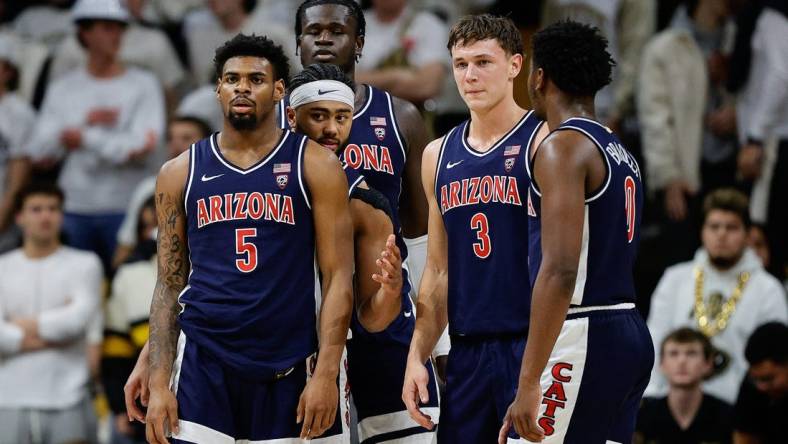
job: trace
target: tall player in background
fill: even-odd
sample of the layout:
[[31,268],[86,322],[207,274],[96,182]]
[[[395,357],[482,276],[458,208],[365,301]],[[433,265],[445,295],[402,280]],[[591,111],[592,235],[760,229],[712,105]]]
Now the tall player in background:
[[[351,325],[351,337],[348,341],[348,379],[358,415],[358,433],[360,442],[378,442],[396,439],[399,444],[432,443],[434,432],[422,427],[410,418],[400,396],[409,344],[415,324],[413,305],[409,297],[410,285],[403,281],[399,251],[395,244],[391,208],[383,195],[368,186],[359,171],[343,165],[350,187],[350,207],[354,230],[355,268],[355,310]],[[286,110],[289,126],[335,152],[341,152],[347,143],[352,123],[355,85],[338,66],[330,64],[312,64],[290,80],[290,105]],[[423,406],[436,416],[438,411],[437,387],[433,371],[430,365],[430,402]]]
[[[349,142],[343,153],[348,165],[364,174],[370,186],[384,193],[395,213],[395,231],[403,256],[411,266],[409,276],[414,285],[418,286],[426,252],[427,206],[422,190],[420,170],[423,149],[427,142],[427,132],[421,115],[414,105],[371,86],[357,83],[355,111]],[[357,2],[350,0],[305,0],[298,9],[295,20],[295,33],[303,67],[319,62],[339,65],[350,79],[354,79],[356,62],[362,54],[366,29],[364,15]],[[281,126],[286,126],[283,114],[286,102],[280,106]]]
[[402,396],[412,417],[425,427],[430,427],[433,419],[418,408],[418,403],[429,400],[425,362],[448,321],[452,344],[449,356],[446,392],[442,400],[438,438],[439,443],[495,443],[507,407],[514,398],[517,386],[517,375],[527,336],[530,288],[527,270],[528,233],[527,196],[529,180],[526,168],[528,147],[546,133],[543,124],[534,114],[519,107],[513,98],[513,82],[523,66],[523,45],[520,32],[510,19],[486,15],[462,18],[451,30],[448,45],[452,60],[454,78],[460,93],[471,112],[471,119],[454,128],[444,137],[431,142],[425,150],[422,178],[429,206],[429,237],[427,263],[419,291],[416,327],[411,343]]
[[654,355],[650,334],[636,307],[632,271],[637,251],[643,200],[641,174],[638,164],[613,133],[595,120],[594,96],[609,82],[614,63],[607,50],[607,42],[596,28],[566,20],[547,27],[533,36],[533,55],[528,89],[537,115],[545,120],[553,131],[531,156],[529,170],[532,174],[529,195],[530,269],[533,285],[529,333],[519,379],[518,391],[501,429],[500,443],[511,425],[525,440],[555,443],[580,443],[631,442],[639,404],[653,365]]
[[[347,182],[336,157],[305,137],[277,128],[275,105],[284,95],[287,59],[280,48],[264,37],[238,35],[216,51],[217,94],[226,118],[222,131],[193,145],[190,151],[163,165],[157,183],[156,200],[159,225],[159,272],[150,315],[150,392],[146,429],[148,442],[164,444],[168,426],[176,442],[234,443],[239,440],[294,442],[326,435],[325,442],[342,442],[339,420],[337,377],[351,312],[352,236],[347,199]],[[323,283],[317,363],[314,369],[314,354],[318,346],[315,314],[316,256]]]

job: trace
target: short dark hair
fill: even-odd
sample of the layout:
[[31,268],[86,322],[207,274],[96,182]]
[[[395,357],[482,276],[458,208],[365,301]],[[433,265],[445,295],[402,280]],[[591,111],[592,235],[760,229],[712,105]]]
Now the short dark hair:
[[734,213],[739,217],[746,228],[749,228],[751,224],[749,208],[749,201],[746,195],[736,189],[730,188],[721,188],[712,192],[704,198],[703,209],[704,224],[710,212],[716,210],[720,210]]
[[463,17],[451,28],[447,45],[450,54],[453,47],[458,44],[463,45],[469,45],[479,41],[491,39],[497,40],[500,46],[510,55],[518,54],[522,54],[524,47],[521,33],[512,20],[507,17],[496,16],[489,14],[483,14],[479,15],[468,15]]
[[296,14],[295,26],[294,27],[296,39],[298,39],[302,33],[302,23],[306,9],[315,6],[331,4],[345,7],[350,11],[350,16],[355,18],[356,24],[356,37],[361,36],[365,36],[366,26],[366,22],[363,11],[358,3],[352,0],[305,0],[298,8]]
[[187,123],[195,125],[199,130],[202,138],[212,135],[213,131],[210,126],[206,121],[201,118],[195,116],[189,115],[177,115],[171,119],[169,123]]
[[706,360],[710,360],[713,355],[713,348],[711,342],[703,333],[688,327],[684,327],[673,331],[666,336],[662,341],[660,347],[660,357],[663,356],[666,345],[669,342],[674,342],[679,344],[700,343],[702,347],[704,356]]
[[751,366],[770,360],[778,364],[788,363],[788,325],[780,322],[771,322],[759,326],[751,335],[747,342],[744,353],[745,357]]
[[570,20],[564,20],[553,24],[536,33],[532,38],[534,68],[542,68],[546,77],[550,79],[562,91],[573,96],[592,96],[611,82],[612,70],[615,63],[607,49],[607,40],[600,32],[598,28]]
[[221,78],[223,69],[225,64],[230,58],[246,56],[264,58],[272,65],[275,80],[283,79],[286,84],[289,77],[289,60],[282,47],[265,36],[258,36],[254,34],[248,35],[240,33],[215,50],[214,63],[215,73],[217,78]]
[[355,91],[355,84],[337,65],[329,64],[316,63],[308,66],[291,78],[288,88],[288,94],[300,86],[309,83],[320,80],[331,80],[340,81]]
[[57,198],[62,207],[64,200],[64,193],[61,188],[54,184],[49,182],[39,181],[33,181],[22,188],[18,191],[15,197],[14,206],[15,213],[19,213],[22,209],[28,198],[35,195],[43,195]]

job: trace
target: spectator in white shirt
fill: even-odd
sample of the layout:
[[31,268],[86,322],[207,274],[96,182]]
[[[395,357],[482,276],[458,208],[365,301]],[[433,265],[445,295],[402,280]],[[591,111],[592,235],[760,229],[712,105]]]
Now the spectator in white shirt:
[[59,239],[63,216],[63,193],[53,185],[31,184],[22,190],[17,201],[16,223],[23,229],[23,247],[0,256],[0,378],[0,442],[22,444],[37,443],[90,442],[93,437],[87,387],[89,376],[86,339],[91,323],[98,315],[102,274],[100,262],[96,255],[62,246]]
[[[176,95],[176,88],[185,80],[185,72],[171,43],[165,33],[160,30],[142,23],[142,9],[148,0],[137,0],[134,4],[135,8],[128,10],[133,19],[128,25],[125,31],[120,51],[120,60],[130,66],[134,66],[148,70],[154,74],[164,89],[170,108],[174,107]],[[54,80],[81,66],[85,65],[87,58],[86,52],[79,43],[76,35],[71,33],[59,46],[54,55],[48,78]]]
[[0,35],[0,253],[16,246],[18,241],[18,231],[11,225],[13,200],[15,195],[24,184],[29,176],[29,162],[25,154],[24,150],[35,120],[35,113],[29,105],[10,90],[15,74],[15,47],[13,39],[5,35]]
[[134,188],[142,179],[153,173],[156,167],[155,151],[163,134],[165,121],[164,102],[160,86],[153,75],[137,68],[125,67],[118,57],[120,46],[128,15],[118,0],[79,0],[72,14],[78,28],[78,38],[87,50],[88,58],[86,65],[56,80],[48,89],[29,148],[34,159],[63,159],[64,163],[58,182],[66,193],[64,229],[69,245],[97,252],[108,269],[115,248],[117,232]]
[[435,15],[429,12],[416,10],[408,4],[408,0],[372,0],[372,7],[364,12],[367,30],[365,37],[364,52],[357,65],[356,82],[368,84],[385,90],[399,97],[415,103],[422,103],[429,99],[436,98],[441,92],[448,72],[446,42],[449,31],[447,25]]

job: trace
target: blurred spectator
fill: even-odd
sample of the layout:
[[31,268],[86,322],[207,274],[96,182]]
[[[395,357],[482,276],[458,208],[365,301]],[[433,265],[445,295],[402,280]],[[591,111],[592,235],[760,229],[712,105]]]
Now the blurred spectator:
[[[129,257],[138,241],[138,222],[139,214],[144,203],[155,194],[156,174],[142,180],[136,187],[132,196],[122,224],[117,235],[118,246],[115,253],[113,263],[114,267],[118,267]],[[187,116],[182,116],[171,119],[167,131],[167,141],[168,159],[173,159],[190,148],[191,144],[210,135],[212,131],[202,120]]]
[[613,82],[597,94],[595,101],[598,117],[616,130],[627,115],[635,114],[634,96],[637,74],[643,47],[654,33],[656,20],[656,7],[655,0],[546,0],[543,12],[543,25],[546,26],[560,19],[568,18],[595,26],[600,29],[609,42],[608,48],[617,64],[613,74]]
[[750,365],[748,376],[743,380],[735,409],[734,444],[771,444],[784,443],[788,432],[786,421],[788,417],[788,325],[774,322],[763,325],[756,330],[748,340],[745,355]]
[[[124,33],[119,56],[120,60],[130,66],[136,66],[152,72],[157,78],[164,89],[169,108],[174,108],[176,101],[176,88],[185,78],[185,72],[180,64],[176,53],[166,35],[163,31],[143,24],[142,12],[145,5],[149,0],[134,0],[128,2],[131,19]],[[86,49],[78,42],[76,34],[72,33],[60,44],[55,54],[49,73],[49,79],[56,79],[86,64],[87,58]]]
[[184,96],[176,110],[175,114],[179,116],[192,116],[206,123],[212,131],[220,131],[224,121],[224,114],[217,99],[216,84],[212,83],[201,86],[195,89],[185,96]]
[[736,169],[735,108],[724,92],[725,68],[723,49],[725,26],[729,13],[728,0],[686,0],[686,8],[680,8],[670,27],[655,36],[645,47],[639,77],[638,111],[642,132],[642,143],[649,190],[655,194],[660,205],[665,239],[674,245],[673,260],[687,260],[697,247],[696,235],[702,197],[711,190],[735,184]]
[[770,257],[771,255],[764,225],[753,222],[749,230],[748,239],[749,247],[754,251],[761,261],[763,266],[768,269],[770,264]]
[[788,138],[788,61],[788,46],[785,41],[788,34],[788,0],[764,0],[765,6],[757,17],[749,48],[749,72],[737,105],[739,135],[742,146],[738,158],[738,171],[744,179],[754,180],[752,214],[754,220],[766,223],[772,255],[772,271],[780,278],[785,277],[786,253],[788,246],[788,210],[784,202],[784,193],[788,186]]
[[78,29],[78,38],[87,49],[88,59],[86,65],[54,81],[49,88],[30,145],[35,161],[65,159],[58,182],[66,192],[64,229],[69,245],[97,252],[108,270],[115,247],[117,233],[135,186],[155,169],[154,160],[150,158],[164,132],[164,102],[160,86],[153,75],[137,68],[126,68],[117,57],[128,15],[117,0],[80,0],[74,8],[74,16]]
[[696,330],[688,328],[681,328],[668,334],[660,346],[660,369],[669,384],[667,397],[655,399],[645,399],[638,414],[635,442],[641,444],[726,444],[731,442],[733,407],[710,395],[704,394],[701,388],[703,380],[711,373],[713,366],[713,348],[707,337]]
[[11,91],[17,72],[15,66],[13,41],[8,36],[0,35],[0,254],[18,245],[19,235],[12,223],[12,210],[14,197],[27,180],[29,173],[29,163],[25,155],[28,138],[32,130],[35,119],[35,114],[31,107]]
[[263,13],[252,15],[256,2],[255,0],[206,0],[207,8],[196,10],[186,15],[183,25],[183,34],[186,41],[193,79],[197,85],[203,85],[211,81],[215,77],[213,61],[214,53],[216,48],[239,33],[264,35],[283,47],[290,58],[295,54],[295,38],[292,30],[279,23],[269,20],[267,15]]
[[26,8],[14,19],[14,31],[20,36],[27,39],[31,39],[46,45],[51,54],[65,37],[73,32],[73,25],[69,15],[69,10],[75,0],[47,0]]
[[59,238],[63,217],[63,193],[52,185],[31,184],[22,190],[17,200],[16,221],[23,231],[23,247],[0,256],[0,378],[0,441],[15,444],[81,442],[91,441],[95,432],[89,428],[92,421],[87,389],[89,374],[85,337],[91,322],[98,314],[102,274],[100,260],[93,254],[61,246]]
[[441,93],[448,70],[448,58],[446,46],[449,31],[447,25],[432,13],[418,10],[411,6],[407,0],[372,0],[372,8],[365,10],[366,32],[363,55],[358,61],[354,80],[358,83],[365,83],[385,90],[403,99],[419,104],[436,97]]
[[134,253],[137,260],[121,266],[115,276],[112,285],[112,293],[106,308],[106,326],[102,367],[102,378],[112,414],[112,436],[110,442],[114,444],[145,443],[145,429],[143,424],[129,422],[125,407],[123,387],[134,366],[140,351],[148,338],[148,321],[151,302],[157,275],[156,250],[156,233],[157,223],[154,198],[152,193],[135,214],[137,232],[134,237],[138,240]]
[[[737,386],[746,372],[744,357],[744,345],[751,332],[760,324],[773,320],[788,321],[788,305],[782,285],[764,269],[758,257],[747,246],[747,231],[749,227],[748,200],[742,193],[731,189],[719,189],[708,195],[704,203],[704,220],[702,232],[702,246],[693,260],[670,267],[666,270],[652,298],[648,325],[655,344],[660,344],[668,332],[683,326],[697,328],[709,337],[716,350],[714,375],[703,385],[703,391],[731,404],[735,401]],[[659,373],[659,364],[656,364],[645,396],[664,396],[667,390],[665,378]]]

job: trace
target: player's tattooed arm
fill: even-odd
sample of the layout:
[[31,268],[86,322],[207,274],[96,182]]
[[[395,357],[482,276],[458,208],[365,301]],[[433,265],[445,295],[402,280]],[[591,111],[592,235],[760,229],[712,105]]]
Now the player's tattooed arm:
[[151,305],[149,346],[150,374],[149,378],[150,396],[146,421],[146,437],[150,443],[166,443],[165,426],[177,434],[177,404],[169,385],[179,331],[177,316],[180,310],[178,296],[186,285],[188,277],[189,265],[186,237],[186,220],[184,208],[184,185],[187,179],[189,156],[189,151],[168,162],[162,167],[157,179],[156,190],[156,212],[158,224],[158,276]]
[[416,325],[411,341],[402,394],[402,398],[412,418],[422,426],[431,429],[434,425],[433,419],[418,409],[419,402],[425,403],[429,401],[429,393],[428,389],[429,375],[425,365],[441,334],[448,324],[447,300],[448,292],[448,239],[434,191],[434,183],[440,149],[443,139],[441,138],[430,143],[424,150],[422,166],[422,175],[423,191],[429,206],[427,258],[419,289],[419,296],[416,310],[418,314]]
[[352,283],[353,265],[352,226],[348,202],[348,183],[336,156],[310,140],[307,144],[304,159],[306,182],[312,198],[311,203],[313,215],[318,263],[322,274],[322,290],[323,297],[319,321],[319,354],[314,374],[301,395],[297,411],[297,422],[303,422],[301,438],[313,438],[321,435],[333,424],[338,404],[338,389],[336,380],[339,370],[340,361],[347,337],[352,307]]
[[404,139],[407,156],[402,183],[402,195],[399,212],[404,237],[411,239],[427,234],[428,205],[423,192],[421,171],[422,167],[422,157],[425,147],[429,141],[423,118],[419,110],[411,103],[402,99],[392,97],[392,103],[397,121],[397,125]]

